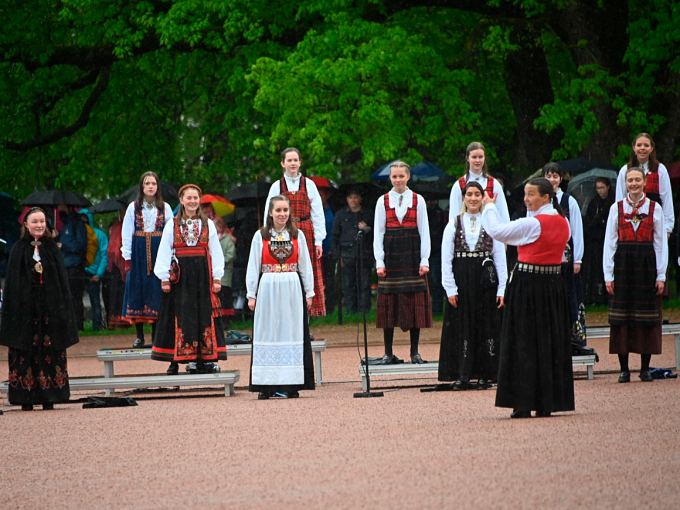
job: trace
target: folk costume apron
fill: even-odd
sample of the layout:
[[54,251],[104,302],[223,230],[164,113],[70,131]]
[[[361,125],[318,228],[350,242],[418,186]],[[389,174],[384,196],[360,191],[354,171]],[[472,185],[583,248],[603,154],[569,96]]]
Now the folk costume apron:
[[401,222],[398,220],[395,209],[389,206],[389,194],[384,195],[384,203],[386,214],[386,226],[383,240],[386,277],[379,278],[376,327],[381,328],[399,327],[404,331],[416,328],[432,328],[432,314],[431,303],[426,276],[419,276],[420,260],[420,237],[417,224],[417,194],[413,193],[412,205],[407,210]]
[[[610,354],[629,354],[630,352],[642,354],[661,354],[661,327],[662,321],[661,296],[655,296],[655,284],[657,276],[656,259],[653,243],[654,239],[654,210],[657,202],[650,201],[648,215],[635,212],[628,214],[624,212],[623,201],[618,201],[618,242],[615,255],[614,274],[614,294],[610,299],[609,314],[610,330]],[[635,215],[639,224],[636,231],[629,219],[636,220]]]
[[127,276],[123,310],[123,317],[133,323],[152,323],[157,321],[159,313],[162,292],[160,280],[155,276],[153,270],[165,222],[165,207],[157,209],[157,216],[154,230],[150,232],[144,232],[144,220],[142,208],[135,204],[135,230],[132,243],[131,258],[131,269]]
[[298,271],[299,248],[297,239],[279,240],[263,239],[261,273],[257,295],[253,331],[253,348],[249,391],[291,391],[303,389],[314,389],[313,365],[306,316],[306,302],[301,280]]
[[285,177],[280,180],[280,185],[281,195],[287,197],[290,201],[291,209],[290,213],[297,226],[304,234],[312,263],[314,278],[314,289],[315,295],[312,302],[311,316],[326,316],[326,311],[322,267],[321,260],[317,258],[315,254],[314,235],[314,228],[311,219],[311,202],[307,193],[306,180],[305,176],[300,176],[300,183],[298,191],[288,191]]
[[[212,292],[212,265],[208,246],[209,236],[209,228],[206,222],[198,234],[198,223],[202,220],[194,220],[183,228],[175,220],[174,229],[174,249],[180,268],[180,278],[178,283],[172,285],[171,293],[164,293],[162,297],[161,310],[152,349],[152,359],[162,361],[189,362],[201,360],[206,361],[224,360],[228,357],[221,320],[214,320],[220,317],[220,304],[216,294]],[[199,242],[194,246],[187,246],[187,234],[183,229],[190,229]]]

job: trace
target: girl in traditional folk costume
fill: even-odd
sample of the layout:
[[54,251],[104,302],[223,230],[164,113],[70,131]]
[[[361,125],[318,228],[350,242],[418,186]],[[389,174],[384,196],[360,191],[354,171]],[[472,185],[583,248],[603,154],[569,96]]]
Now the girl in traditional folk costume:
[[21,405],[23,410],[32,410],[35,404],[40,404],[44,410],[53,409],[55,403],[68,401],[70,397],[69,378],[67,367],[66,349],[79,341],[76,319],[71,300],[68,279],[61,252],[53,239],[46,221],[46,213],[36,206],[28,211],[24,219],[21,238],[12,248],[8,262],[2,311],[0,344],[9,346],[8,360],[9,364],[8,393],[10,404]]
[[154,331],[160,308],[161,294],[160,281],[154,273],[154,267],[161,238],[165,224],[172,218],[172,208],[162,200],[160,180],[154,172],[147,172],[140,177],[138,198],[127,207],[122,228],[122,253],[127,274],[123,310],[123,317],[136,326],[137,336],[132,347],[139,348],[144,346],[143,324],[151,323]]
[[281,165],[284,169],[284,174],[281,179],[273,183],[270,189],[264,209],[268,211],[269,203],[272,197],[280,195],[288,197],[290,203],[292,220],[296,225],[297,229],[303,232],[312,263],[314,278],[314,295],[312,307],[310,311],[310,316],[326,316],[326,311],[323,278],[323,272],[321,259],[323,254],[322,243],[326,236],[325,216],[321,197],[315,183],[310,179],[306,178],[299,173],[302,161],[299,150],[295,148],[286,148],[281,155]]
[[505,288],[507,280],[507,270],[504,245],[490,237],[481,225],[481,213],[484,190],[479,182],[468,182],[464,190],[463,212],[447,225],[442,238],[442,282],[448,298],[443,322],[439,362],[439,381],[455,381],[452,388],[457,391],[466,390],[471,379],[477,379],[476,389],[488,389],[489,383],[497,381],[498,369],[500,330]]
[[530,418],[532,409],[536,411],[536,416],[545,417],[554,412],[574,410],[574,395],[569,314],[561,272],[561,260],[570,234],[568,221],[560,214],[559,205],[552,203],[554,192],[551,184],[546,178],[533,178],[525,186],[525,201],[528,216],[508,223],[503,223],[495,203],[496,197],[483,197],[482,226],[494,239],[504,243],[518,246],[518,260],[509,279],[505,295],[505,307],[501,331],[500,354],[496,406],[512,408],[511,418]]
[[311,346],[308,329],[307,309],[313,307],[314,279],[311,260],[304,233],[297,229],[291,215],[289,198],[275,195],[269,202],[267,224],[255,233],[251,246],[246,278],[248,305],[254,312],[253,345],[249,391],[259,392],[258,399],[268,399],[272,397],[297,398],[300,390],[313,390],[315,386]]
[[[200,374],[220,370],[213,362],[226,359],[227,355],[225,339],[221,322],[220,304],[217,295],[221,288],[221,280],[224,270],[224,259],[217,232],[213,222],[202,213],[200,206],[201,190],[197,185],[188,184],[179,189],[180,205],[176,218],[165,226],[154,271],[160,280],[163,293],[158,325],[152,348],[152,359],[172,362],[167,372],[170,376],[178,373],[178,363],[196,362],[196,369]],[[176,283],[171,283],[171,269]]]
[[419,350],[420,329],[432,327],[432,313],[430,293],[427,284],[427,273],[429,269],[430,239],[426,204],[424,198],[406,187],[411,174],[409,165],[401,161],[394,161],[390,168],[390,179],[394,189],[377,201],[375,212],[374,253],[378,278],[377,327],[384,329],[385,354],[382,360],[383,365],[400,362],[393,353],[394,328],[399,327],[404,331],[409,331],[411,344],[410,355],[412,363],[423,363]]
[[572,342],[579,345],[586,345],[585,307],[583,301],[583,294],[580,273],[584,250],[584,244],[583,227],[581,213],[578,203],[570,194],[564,193],[560,187],[565,175],[564,171],[558,163],[550,162],[543,167],[542,176],[551,182],[556,199],[565,217],[569,223],[571,235],[564,253],[561,273],[565,286],[570,313],[572,328]]
[[478,182],[489,197],[495,194],[499,197],[497,206],[504,222],[510,221],[508,209],[503,188],[499,181],[489,174],[486,159],[486,151],[484,145],[479,142],[471,142],[466,149],[466,166],[465,175],[455,182],[451,190],[450,197],[449,222],[453,221],[458,215],[461,209],[463,202],[463,195],[462,190],[464,190],[468,182]]
[[662,308],[661,297],[664,287],[668,254],[667,239],[663,211],[658,203],[650,199],[643,191],[646,187],[646,176],[643,170],[633,167],[626,170],[625,179],[628,192],[625,198],[613,204],[610,210],[605,237],[603,267],[606,289],[611,295],[609,309],[610,335],[610,354],[618,354],[621,368],[619,383],[630,382],[629,357],[630,352],[641,354],[640,379],[645,382],[653,381],[649,371],[651,355],[662,353]]

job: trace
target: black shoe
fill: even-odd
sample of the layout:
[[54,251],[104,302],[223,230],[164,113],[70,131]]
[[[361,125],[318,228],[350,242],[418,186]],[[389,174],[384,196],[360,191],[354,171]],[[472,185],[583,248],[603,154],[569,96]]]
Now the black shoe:
[[470,384],[466,381],[465,381],[458,380],[453,383],[453,391],[464,391],[468,389],[468,384]]
[[510,418],[516,419],[527,418],[531,418],[531,411],[529,410],[524,410],[514,409],[510,416]]
[[536,411],[535,414],[536,417],[549,417],[551,416],[551,412],[549,411]]
[[414,364],[421,364],[426,363],[422,358],[420,354],[419,353],[415,353],[417,354],[411,356],[411,363]]
[[485,390],[489,388],[489,384],[487,380],[483,379],[479,379],[477,383],[477,389],[481,390]]
[[144,339],[142,338],[136,338],[133,344],[133,348],[137,349],[140,348],[144,348]]
[[643,369],[645,370],[641,370],[639,374],[639,378],[644,382],[652,382],[653,378],[648,369]]
[[177,362],[171,362],[166,372],[167,375],[178,375],[179,370],[179,366]]
[[45,410],[53,410],[54,408],[54,404],[52,403],[46,403],[42,405],[42,409]]
[[32,411],[33,409],[33,405],[31,404],[22,404],[21,409],[22,407],[22,411]]
[[[202,362],[194,363],[194,373],[202,374],[217,373],[221,371],[220,367],[214,363],[210,362],[206,363]],[[186,371],[190,371],[188,367]]]
[[618,381],[620,383],[626,383],[630,382],[630,372],[626,370],[625,371],[621,371]]
[[288,398],[299,398],[299,392],[297,391],[292,391],[288,393]]
[[396,363],[395,362],[396,356],[392,355],[389,355],[385,354],[382,359],[380,364],[384,365],[388,365]]
[[268,392],[259,392],[258,396],[258,400],[266,400],[270,398],[270,396]]

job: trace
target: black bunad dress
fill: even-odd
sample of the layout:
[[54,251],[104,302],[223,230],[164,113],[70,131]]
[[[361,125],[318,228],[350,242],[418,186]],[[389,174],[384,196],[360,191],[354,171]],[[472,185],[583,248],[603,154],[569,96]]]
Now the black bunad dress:
[[399,223],[395,209],[389,206],[389,194],[383,195],[386,218],[383,245],[386,276],[378,281],[377,317],[376,328],[391,328],[398,327],[405,331],[415,328],[432,328],[432,310],[427,277],[419,275],[421,256],[421,240],[417,223],[418,194],[412,193],[412,204]]
[[[166,254],[166,236],[172,235],[174,252],[180,268],[179,283],[173,284],[170,293],[163,293],[161,297],[161,307],[152,349],[152,359],[160,361],[185,363],[201,361],[206,362],[214,362],[227,359],[227,349],[222,326],[219,298],[212,291],[212,282],[220,280],[221,274],[213,274],[213,258],[219,258],[215,265],[223,270],[224,260],[215,228],[210,219],[205,223],[200,219],[182,219],[181,224],[176,219],[168,223],[164,230],[158,257],[154,271],[161,281],[167,280],[162,268],[169,267]],[[199,223],[203,223],[199,231]]]
[[[662,354],[662,296],[655,296],[655,283],[666,270],[665,266],[659,271],[657,267],[657,250],[663,251],[663,243],[666,237],[659,212],[655,223],[655,209],[660,208],[657,203],[648,199],[650,207],[645,215],[634,208],[632,213],[625,214],[623,201],[619,201],[612,206],[605,239],[616,236],[617,240],[613,259],[614,295],[610,297],[609,310],[610,336],[609,354],[626,355],[630,353],[647,354]],[[655,231],[660,231],[664,234],[657,238],[655,247]],[[605,258],[611,257],[611,249],[606,249]],[[605,277],[607,273],[607,264],[605,259]],[[635,221],[639,224],[634,228]]]
[[38,242],[23,237],[14,245],[9,257],[2,312],[0,344],[9,346],[8,360],[9,364],[8,389],[9,403],[17,405],[50,404],[69,401],[70,395],[66,349],[79,342],[78,331],[69,288],[68,279],[60,250],[52,238],[44,237]]
[[568,222],[549,205],[539,210],[537,215],[504,224],[499,223],[495,206],[491,204],[485,208],[483,215],[484,228],[493,235],[494,239],[508,243],[517,244],[516,240],[506,234],[522,222],[538,221],[540,225],[540,236],[530,244],[518,245],[518,262],[513,269],[506,288],[501,340],[498,386],[495,405],[524,411],[555,412],[575,410],[571,348],[571,328],[563,280],[561,276],[561,261],[569,235]]
[[446,302],[440,349],[438,380],[443,381],[468,381],[478,379],[495,382],[498,374],[500,333],[502,313],[495,299],[498,295],[503,296],[507,277],[505,249],[502,243],[497,243],[494,251],[494,241],[481,226],[481,215],[471,215],[480,233],[473,251],[469,248],[466,238],[464,215],[460,214],[445,230],[442,248],[442,272],[453,270],[454,282],[443,273],[442,278],[449,297],[458,295],[457,308]]

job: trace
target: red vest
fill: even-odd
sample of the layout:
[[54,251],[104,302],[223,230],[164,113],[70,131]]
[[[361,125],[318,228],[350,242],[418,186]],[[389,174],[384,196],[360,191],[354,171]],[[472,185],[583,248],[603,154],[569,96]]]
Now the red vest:
[[[494,179],[491,175],[487,175],[487,184],[485,190],[489,197],[493,197],[494,191]],[[460,188],[462,195],[466,185],[466,180],[464,175],[458,181]]]
[[623,205],[623,201],[618,201],[618,238],[619,242],[628,242],[653,243],[654,237],[654,211],[656,203],[650,200],[649,210],[648,215],[639,223],[637,230],[634,229],[632,223],[625,220],[625,215]]
[[395,209],[389,206],[389,194],[384,194],[384,203],[386,214],[386,228],[417,228],[417,195],[414,191],[413,195],[411,207],[407,209],[401,223],[398,220]]
[[654,171],[656,172],[651,172],[646,174],[646,182],[644,190],[645,194],[660,195],[659,178],[659,171]]
[[569,230],[567,220],[560,215],[552,215],[540,214],[534,217],[541,223],[541,233],[538,240],[530,244],[517,247],[518,251],[518,261],[525,263],[537,265],[560,265],[567,242],[569,238]]

